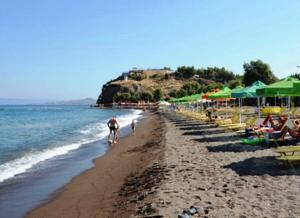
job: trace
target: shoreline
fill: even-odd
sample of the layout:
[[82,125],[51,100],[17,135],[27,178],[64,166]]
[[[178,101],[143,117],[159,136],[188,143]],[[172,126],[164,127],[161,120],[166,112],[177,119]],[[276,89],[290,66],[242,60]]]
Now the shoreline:
[[[77,217],[79,214],[84,217],[113,217],[118,213],[120,217],[128,217],[123,214],[131,215],[135,210],[135,206],[132,202],[128,204],[127,199],[120,195],[120,191],[126,180],[130,180],[130,176],[142,174],[143,170],[147,169],[152,162],[157,159],[157,150],[161,150],[159,146],[153,145],[153,134],[158,133],[156,138],[160,140],[160,145],[164,136],[161,131],[157,131],[157,126],[161,126],[159,115],[150,112],[143,115],[142,119],[139,123],[136,135],[128,135],[119,139],[119,142],[114,146],[104,155],[97,158],[93,161],[94,166],[75,177],[67,184],[56,192],[50,199],[27,213],[25,217]],[[154,151],[155,155],[148,154]]]
[[[61,143],[68,145],[73,143],[80,144],[80,147],[67,152],[66,154],[58,155],[41,162],[33,166],[25,172],[8,179],[0,184],[0,217],[10,217],[14,218],[23,217],[30,211],[35,208],[52,200],[63,188],[67,184],[74,178],[94,166],[94,160],[104,155],[108,151],[109,147],[107,143],[107,136],[103,137],[107,132],[107,127],[104,125],[111,116],[108,114],[117,114],[122,127],[119,136],[121,138],[126,137],[131,131],[130,124],[133,117],[138,122],[142,119],[143,115],[141,111],[126,110],[122,111],[116,110],[115,111],[101,112],[100,113],[100,118],[96,125],[92,124],[81,126],[74,130],[79,131],[78,140],[69,140],[68,143]],[[88,131],[86,135],[85,132],[81,134],[81,130]],[[91,111],[88,107],[86,111]],[[30,195],[30,199],[26,197]],[[49,150],[45,149],[46,153]],[[95,114],[99,113],[97,110]],[[83,141],[88,143],[82,143]],[[2,173],[6,171],[1,171]]]
[[284,166],[274,158],[276,154],[273,148],[260,145],[242,145],[239,137],[233,132],[229,132],[212,124],[206,123],[173,113],[157,113],[148,114],[140,124],[136,135],[126,137],[106,155],[95,160],[95,167],[74,178],[58,195],[55,199],[31,211],[27,217],[122,217],[177,217],[186,208],[193,206],[198,209],[198,214],[192,217],[300,217],[300,169]]

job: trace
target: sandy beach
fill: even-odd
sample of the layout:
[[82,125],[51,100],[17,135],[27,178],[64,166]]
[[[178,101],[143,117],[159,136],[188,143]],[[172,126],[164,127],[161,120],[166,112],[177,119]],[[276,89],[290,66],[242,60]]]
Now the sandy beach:
[[239,144],[240,137],[231,132],[226,132],[212,124],[203,123],[173,114],[148,113],[139,126],[136,135],[131,135],[120,140],[106,155],[95,160],[95,167],[76,177],[51,201],[30,212],[27,217],[177,217],[183,209],[192,206],[198,207],[199,213],[192,217],[300,217],[300,169],[283,165],[274,159],[275,153],[273,148]]
[[166,181],[160,188],[155,203],[158,209],[158,213],[166,217],[173,217],[181,212],[183,208],[188,208],[193,205],[199,209],[199,217],[300,217],[300,172],[299,168],[292,169],[288,166],[284,166],[274,159],[275,153],[273,148],[269,148],[262,146],[244,145],[240,144],[240,137],[231,132],[225,132],[222,128],[217,128],[212,124],[206,124],[173,115],[168,115],[166,123],[167,129],[173,131],[167,131],[166,136],[166,150],[164,159],[167,167],[170,169],[170,175]]
[[[131,183],[138,177],[145,180],[147,186],[153,186],[150,177],[159,175],[160,170],[158,162],[163,154],[161,145],[163,145],[164,133],[164,123],[158,114],[146,114],[139,126],[135,136],[131,135],[122,139],[105,155],[95,160],[95,167],[83,173],[79,176],[75,178],[59,192],[55,198],[51,201],[30,212],[26,217],[122,217],[128,217],[136,212],[136,207],[138,200],[144,198],[142,194],[137,192],[136,187],[131,188]],[[141,186],[140,189],[148,189]]]

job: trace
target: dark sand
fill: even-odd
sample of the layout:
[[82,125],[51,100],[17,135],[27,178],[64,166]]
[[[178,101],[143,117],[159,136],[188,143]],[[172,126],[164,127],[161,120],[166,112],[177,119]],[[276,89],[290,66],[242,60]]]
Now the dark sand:
[[269,217],[288,218],[300,218],[300,165],[294,169],[275,160],[276,153],[274,148],[262,145],[244,145],[239,142],[241,138],[234,133],[221,128],[217,128],[214,124],[208,124],[173,114],[166,114],[166,124],[167,130],[164,160],[166,169],[170,170],[166,179],[159,189],[152,204],[159,214],[165,217],[176,217],[184,208],[188,208],[193,205],[199,209],[199,214],[192,217],[235,218]]
[[235,217],[239,218],[254,217],[300,217],[300,166],[293,169],[288,166],[283,165],[274,158],[276,154],[273,148],[262,146],[249,146],[240,144],[240,137],[234,133],[226,131],[211,124],[204,123],[174,114],[167,114],[163,116],[158,114],[151,114],[140,124],[136,135],[124,138],[106,155],[96,160],[94,168],[77,177],[51,202],[31,212],[28,217],[67,217],[153,217],[177,217],[182,210],[193,205],[199,209],[199,214],[192,217]]
[[146,116],[139,124],[135,136],[131,135],[122,139],[105,155],[95,160],[95,167],[87,171],[76,177],[68,184],[64,188],[53,200],[45,204],[30,212],[27,217],[48,218],[56,218],[61,217],[65,218],[86,217],[129,217],[133,214],[141,214],[146,213],[142,210],[148,206],[144,203],[147,199],[151,199],[154,194],[152,187],[160,183],[163,178],[162,174],[163,170],[160,165],[160,159],[163,155],[164,145],[164,122],[158,114],[146,114]]

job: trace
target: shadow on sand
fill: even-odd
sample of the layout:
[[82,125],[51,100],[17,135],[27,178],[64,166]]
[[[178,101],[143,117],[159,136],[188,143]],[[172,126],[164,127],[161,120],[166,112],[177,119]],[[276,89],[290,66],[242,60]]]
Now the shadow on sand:
[[273,176],[278,176],[295,175],[300,176],[300,167],[294,168],[291,167],[287,165],[285,165],[278,161],[273,157],[272,156],[268,156],[266,157],[254,157],[238,162],[230,164],[226,166],[223,167],[229,169],[230,169],[236,172],[238,175],[243,176],[261,176],[267,174]]
[[[217,129],[213,130],[210,130],[212,131],[208,130],[196,131],[191,131],[185,132],[181,135],[207,135],[216,134],[220,134],[225,133],[225,130],[221,129]],[[207,129],[206,127],[205,129]]]
[[188,131],[191,130],[204,130],[218,127],[216,125],[208,124],[206,125],[190,126],[188,126],[180,127],[180,130]]
[[257,145],[244,145],[239,142],[235,142],[237,143],[232,143],[224,144],[216,146],[206,146],[209,152],[238,152],[236,153],[243,152],[255,152],[255,151],[268,149],[268,147],[261,146]]
[[201,143],[210,142],[229,142],[240,141],[241,138],[238,136],[233,136],[231,135],[227,136],[221,135],[223,136],[217,136],[198,138],[200,139],[193,139],[196,141]]

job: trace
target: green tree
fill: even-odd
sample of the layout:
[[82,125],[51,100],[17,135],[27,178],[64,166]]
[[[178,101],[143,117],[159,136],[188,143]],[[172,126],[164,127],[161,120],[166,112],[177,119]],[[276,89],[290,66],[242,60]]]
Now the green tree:
[[203,68],[196,70],[196,74],[199,75],[200,78],[205,78],[203,79],[211,80],[217,82],[225,83],[231,80],[236,79],[237,76],[232,72],[227,70],[223,67],[222,68],[214,67],[209,67],[205,68],[207,69]]
[[213,90],[214,89],[219,88],[217,89],[222,89],[224,87],[223,84],[219,83],[211,83],[210,85],[206,86],[203,90],[203,92],[209,92]]
[[161,100],[163,95],[162,91],[159,87],[157,90],[156,88],[153,92],[153,98],[156,102]]
[[227,85],[230,89],[233,89],[237,87],[237,86],[241,86],[242,84],[241,80],[237,79],[235,80],[230,80]]
[[244,71],[244,77],[243,81],[246,87],[250,85],[258,80],[259,80],[265,83],[265,84],[269,84],[274,82],[278,80],[277,78],[272,72],[268,64],[265,63],[260,60],[255,60],[257,61],[251,61],[250,63],[246,63],[243,65]]
[[140,95],[140,100],[146,101],[150,102],[148,101],[153,101],[153,97],[152,93],[148,92],[142,92]]
[[171,90],[168,95],[172,98],[176,98],[177,96],[177,91],[175,90]]
[[198,93],[198,92],[200,88],[200,84],[198,82],[194,81],[192,82],[190,82],[184,85],[183,85],[181,89],[185,90],[187,93],[187,95],[190,95]]
[[179,79],[189,79],[193,77],[196,73],[196,71],[193,65],[192,67],[180,66],[182,67],[178,67],[175,73],[176,78]]
[[300,79],[300,74],[296,73],[290,76],[293,77],[297,79]]
[[140,98],[139,94],[131,91],[130,93],[131,97],[130,96],[130,101],[133,102],[137,103],[138,102]]
[[147,78],[147,77],[144,73],[138,72],[132,72],[129,77],[130,79],[138,81],[141,81]]
[[165,81],[166,80],[170,79],[170,74],[166,73],[164,76]]
[[180,89],[180,90],[176,92],[176,97],[178,98],[183,97],[189,95],[187,91],[188,90],[183,89]]
[[131,94],[128,92],[119,92],[113,97],[115,98],[113,98],[115,102],[118,102],[131,101]]

